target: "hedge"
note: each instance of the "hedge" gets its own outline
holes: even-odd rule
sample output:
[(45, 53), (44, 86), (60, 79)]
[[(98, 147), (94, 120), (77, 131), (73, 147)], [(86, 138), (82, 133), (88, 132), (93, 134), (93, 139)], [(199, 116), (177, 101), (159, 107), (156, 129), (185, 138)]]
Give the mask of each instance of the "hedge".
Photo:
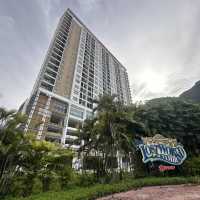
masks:
[(36, 195), (32, 195), (28, 197), (24, 198), (7, 198), (4, 200), (59, 200), (91, 200), (96, 198), (105, 196), (110, 194), (127, 191), (127, 190), (148, 186), (168, 185), (187, 184), (191, 183), (194, 184), (199, 184), (200, 182), (200, 177), (147, 177), (149, 178), (138, 179), (134, 179), (124, 180), (120, 182), (111, 184), (98, 184), (88, 187), (78, 187), (71, 189), (63, 191), (57, 192), (53, 191), (44, 193), (40, 193)]

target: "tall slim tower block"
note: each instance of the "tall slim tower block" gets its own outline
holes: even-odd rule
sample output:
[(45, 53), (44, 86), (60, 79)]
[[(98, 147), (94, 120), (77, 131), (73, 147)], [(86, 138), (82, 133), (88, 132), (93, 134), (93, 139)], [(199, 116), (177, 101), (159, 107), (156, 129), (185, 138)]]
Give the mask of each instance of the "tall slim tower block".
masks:
[(103, 94), (116, 94), (121, 101), (128, 106), (131, 102), (131, 97), (127, 72), (125, 68), (108, 50), (88, 29), (75, 15), (72, 11), (68, 9), (61, 18), (58, 25), (37, 79), (30, 97), (26, 102), (23, 110), (28, 116), (28, 121), (25, 127), (25, 131), (29, 131), (36, 132), (38, 138), (61, 143), (66, 146), (70, 146), (75, 149), (79, 147), (79, 144), (75, 143), (77, 129), (87, 117), (91, 117), (93, 105), (92, 100)]

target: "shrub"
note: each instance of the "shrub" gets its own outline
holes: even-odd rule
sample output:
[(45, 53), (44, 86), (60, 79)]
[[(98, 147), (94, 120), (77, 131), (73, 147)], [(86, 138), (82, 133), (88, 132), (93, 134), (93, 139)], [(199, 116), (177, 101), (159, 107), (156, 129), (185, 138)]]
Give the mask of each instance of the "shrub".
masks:
[(15, 176), (12, 181), (12, 184), (10, 193), (14, 196), (21, 196), (25, 197), (28, 196), (33, 193), (33, 189), (35, 181), (34, 175), (33, 177), (32, 174), (23, 175), (25, 174), (21, 173), (19, 173), (21, 174), (18, 174), (18, 176)]
[(94, 175), (95, 174), (77, 174), (76, 177), (76, 185), (78, 186), (85, 187), (90, 186), (96, 183), (97, 181)]
[(73, 171), (71, 167), (67, 166), (63, 168), (62, 171), (60, 171), (58, 180), (60, 185), (61, 189), (67, 188), (69, 185), (71, 181), (72, 183), (73, 179)]
[(191, 183), (200, 183), (200, 181), (199, 177), (147, 177), (149, 178), (138, 179), (134, 179), (124, 180), (117, 183), (109, 184), (98, 184), (92, 185), (89, 187), (76, 187), (76, 188), (65, 191), (54, 192), (50, 192), (42, 193), (37, 195), (33, 195), (29, 197), (25, 198), (12, 198), (8, 200), (50, 200), (54, 199), (59, 200), (91, 200), (100, 197), (118, 192), (121, 192), (129, 190), (135, 188), (137, 188), (145, 186), (166, 185), (184, 184)]
[(191, 175), (193, 176), (200, 175), (200, 156), (196, 157), (193, 157), (189, 159), (186, 161), (185, 162), (183, 166), (183, 168), (185, 172), (185, 174), (187, 174), (191, 176)]

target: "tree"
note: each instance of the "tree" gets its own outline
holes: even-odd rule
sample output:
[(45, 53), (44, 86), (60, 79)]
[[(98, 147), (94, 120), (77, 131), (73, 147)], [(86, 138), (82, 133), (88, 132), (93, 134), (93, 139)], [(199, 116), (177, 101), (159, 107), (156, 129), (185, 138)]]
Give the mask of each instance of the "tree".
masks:
[(163, 135), (167, 137), (172, 137), (177, 138), (179, 142), (183, 144), (189, 154), (199, 154), (200, 150), (199, 146), (200, 144), (200, 105), (192, 103), (193, 102), (188, 102), (180, 98), (172, 97), (168, 97), (164, 98), (159, 98), (148, 101), (143, 105), (140, 105), (137, 109), (134, 116), (138, 120), (145, 124), (147, 130), (149, 135), (153, 135), (157, 133)]
[(12, 179), (19, 170), (19, 164), (18, 162), (21, 156), (24, 149), (23, 143), (24, 139), (23, 131), (20, 129), (20, 125), (25, 122), (26, 118), (26, 117), (18, 113), (13, 110), (9, 111), (3, 108), (0, 108), (0, 194), (3, 194), (8, 192)]
[(91, 155), (95, 157), (96, 163), (95, 173), (99, 177), (107, 175), (111, 172), (113, 175), (116, 167), (116, 160), (120, 155), (123, 156), (129, 155), (129, 153), (133, 151), (133, 147), (134, 137), (139, 133), (144, 134), (145, 132), (143, 125), (133, 120), (131, 113), (132, 108), (130, 107), (124, 106), (121, 102), (116, 100), (116, 96), (103, 95), (99, 99), (93, 102), (97, 105), (93, 110), (94, 114), (94, 118), (90, 119), (87, 119), (84, 123), (83, 127), (80, 131), (80, 135), (79, 139), (84, 141), (85, 143), (80, 149), (81, 153), (83, 151), (85, 156)]
[(62, 187), (65, 185), (65, 180), (67, 183), (72, 171), (71, 166), (73, 154), (71, 150), (65, 149), (60, 146), (50, 142), (37, 140), (35, 135), (30, 133), (24, 134), (22, 126), (26, 121), (26, 116), (20, 114), (14, 111), (7, 111), (6, 109), (0, 108), (0, 195), (8, 194), (11, 190), (15, 179), (17, 180), (20, 179), (23, 185), (22, 190), (20, 194), (23, 196), (27, 196), (31, 194), (34, 183), (35, 178), (39, 178), (42, 183), (43, 191), (47, 191), (49, 188), (52, 179), (55, 177), (59, 179)]
[[(27, 196), (31, 194), (34, 183), (34, 179), (37, 178), (41, 179), (42, 185), (42, 190), (44, 191), (48, 191), (50, 187), (51, 181), (56, 178), (60, 179), (61, 180), (65, 179), (66, 175), (67, 172), (71, 173), (72, 160), (73, 154), (71, 150), (67, 149), (65, 149), (61, 146), (47, 141), (42, 140), (37, 140), (31, 135), (27, 136), (29, 148), (27, 150), (21, 160), (21, 170), (23, 173), (25, 177), (24, 181), (25, 185), (27, 181), (27, 186), (24, 191), (23, 196)], [(60, 181), (60, 184), (62, 188), (65, 183), (64, 183)], [(67, 182), (71, 180), (70, 179), (65, 181)]]

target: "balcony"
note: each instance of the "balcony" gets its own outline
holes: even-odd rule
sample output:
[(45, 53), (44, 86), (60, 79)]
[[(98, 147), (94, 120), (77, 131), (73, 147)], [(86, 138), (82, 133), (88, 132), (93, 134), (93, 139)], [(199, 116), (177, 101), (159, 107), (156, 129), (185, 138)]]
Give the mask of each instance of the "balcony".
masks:
[(61, 60), (61, 56), (56, 53), (57, 52), (52, 52), (51, 56), (56, 59), (56, 60), (60, 62)]
[(49, 122), (48, 125), (47, 130), (51, 132), (58, 132), (56, 133), (62, 132), (63, 128), (63, 126), (55, 123)]
[(62, 51), (56, 47), (54, 47), (53, 50), (55, 53), (61, 57), (62, 57)]
[(53, 64), (54, 63), (49, 62), (47, 65), (47, 67), (54, 71), (54, 72), (58, 72), (58, 67)]
[(44, 81), (41, 83), (41, 87), (49, 91), (52, 91), (53, 90), (53, 86)]
[(50, 75), (44, 74), (43, 80), (48, 83), (52, 85), (54, 85), (55, 81), (55, 79), (54, 78), (49, 76)]
[(67, 38), (63, 33), (61, 30), (58, 34), (63, 38), (66, 40), (67, 40)]
[(62, 52), (64, 51), (64, 48), (57, 43), (55, 43), (54, 46), (55, 48)]
[(66, 43), (66, 39), (65, 39), (59, 35), (57, 35), (57, 38), (62, 42), (63, 42), (64, 45)]
[(60, 63), (61, 62), (57, 60), (52, 57), (50, 57), (50, 62), (54, 64), (54, 65), (58, 67)]
[(62, 47), (63, 49), (65, 46), (64, 42), (63, 44), (59, 39), (56, 39), (56, 43)]
[(47, 137), (55, 138), (59, 138), (60, 139), (62, 135), (62, 133), (52, 132), (47, 131), (46, 133), (45, 133)]
[(53, 78), (56, 78), (57, 74), (56, 72), (48, 68), (47, 68), (45, 72), (47, 75)]
[(50, 134), (47, 132), (46, 131), (45, 140), (48, 141), (56, 143), (60, 143), (61, 141), (61, 136), (52, 135), (50, 132)]

